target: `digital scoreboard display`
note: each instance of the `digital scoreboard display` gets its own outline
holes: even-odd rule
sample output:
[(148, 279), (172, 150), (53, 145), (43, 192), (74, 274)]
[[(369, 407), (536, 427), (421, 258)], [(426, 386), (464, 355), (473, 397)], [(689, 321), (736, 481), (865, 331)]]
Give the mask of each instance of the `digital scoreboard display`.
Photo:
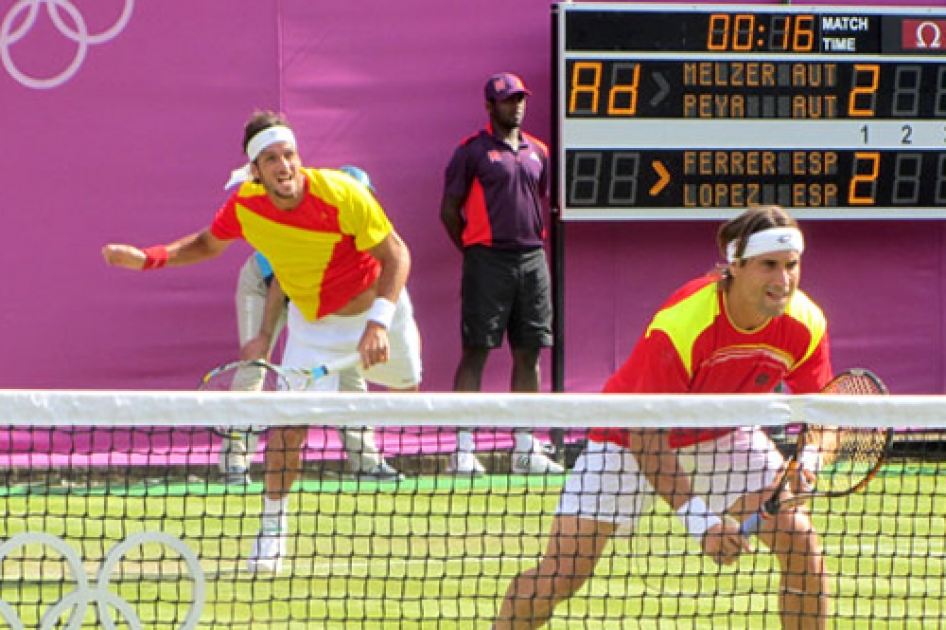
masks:
[(557, 192), (561, 218), (565, 220), (722, 219), (753, 204), (780, 204), (796, 217), (833, 219), (946, 218), (946, 9), (910, 9), (906, 8), (563, 3), (553, 6), (555, 65)]

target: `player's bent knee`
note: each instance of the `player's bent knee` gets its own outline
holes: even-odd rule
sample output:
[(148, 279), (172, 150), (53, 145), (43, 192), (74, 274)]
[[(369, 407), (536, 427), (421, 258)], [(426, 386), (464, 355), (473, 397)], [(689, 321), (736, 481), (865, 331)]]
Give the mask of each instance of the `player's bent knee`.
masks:
[(820, 546), (819, 537), (808, 514), (805, 512), (788, 510), (779, 514), (773, 528), (773, 535), (771, 551), (777, 555), (820, 554)]
[(583, 587), (589, 576), (582, 575), (580, 576), (560, 576), (555, 579), (554, 586), (552, 590), (553, 594), (552, 602), (556, 603), (570, 598), (578, 592)]
[(534, 569), (521, 574), (515, 581), (512, 588), (517, 598), (526, 598), (532, 601), (536, 608), (547, 609), (572, 596), (583, 586), (590, 576), (582, 572), (576, 572), (573, 563), (562, 563), (552, 560), (544, 560)]
[(308, 431), (307, 427), (303, 428), (294, 427), (284, 429), (282, 435), (282, 440), (285, 448), (293, 450), (300, 448), (307, 435)]
[(582, 572), (577, 572), (572, 569), (565, 569), (559, 565), (557, 569), (551, 567), (542, 572), (541, 568), (537, 578), (537, 597), (544, 595), (546, 599), (553, 604), (571, 597), (582, 588), (590, 576)]

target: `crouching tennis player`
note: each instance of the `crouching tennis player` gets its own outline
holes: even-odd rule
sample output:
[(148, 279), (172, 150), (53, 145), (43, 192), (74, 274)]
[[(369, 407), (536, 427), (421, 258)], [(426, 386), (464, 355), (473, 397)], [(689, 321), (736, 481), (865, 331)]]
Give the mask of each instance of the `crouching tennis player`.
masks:
[[(545, 554), (538, 566), (520, 574), (510, 583), (494, 627), (502, 630), (539, 628), (550, 619), (556, 606), (576, 593), (593, 573), (612, 535), (629, 534), (657, 496), (671, 506), (705, 553), (719, 564), (732, 564), (750, 546), (740, 533), (740, 522), (756, 512), (771, 493), (784, 459), (762, 429), (705, 427), (689, 429), (594, 429), (562, 492)], [(624, 365), (605, 383), (605, 393), (770, 393), (783, 380), (796, 394), (819, 392), (832, 378), (826, 321), (821, 309), (798, 288), (805, 240), (795, 221), (778, 206), (753, 208), (720, 227), (717, 241), (726, 264), (710, 274), (683, 285), (659, 310)], [(806, 507), (782, 511), (764, 523), (757, 536), (776, 555), (781, 573), (780, 612), (784, 629), (824, 629), (827, 612), (827, 587), (823, 554)]]

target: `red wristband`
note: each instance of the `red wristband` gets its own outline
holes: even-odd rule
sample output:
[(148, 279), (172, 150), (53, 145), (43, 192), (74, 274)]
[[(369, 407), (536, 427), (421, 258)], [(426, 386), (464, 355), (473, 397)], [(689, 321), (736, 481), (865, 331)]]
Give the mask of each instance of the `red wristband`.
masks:
[(168, 251), (166, 246), (162, 245), (156, 245), (158, 246), (149, 247), (142, 250), (146, 257), (142, 270), (150, 270), (159, 269), (165, 266), (168, 260)]

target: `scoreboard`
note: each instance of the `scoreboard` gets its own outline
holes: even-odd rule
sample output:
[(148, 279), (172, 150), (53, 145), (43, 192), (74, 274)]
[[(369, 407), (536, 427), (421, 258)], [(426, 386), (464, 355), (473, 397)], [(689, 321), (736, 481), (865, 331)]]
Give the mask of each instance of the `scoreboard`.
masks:
[(832, 219), (946, 218), (946, 8), (765, 6), (602, 3), (563, 3), (553, 6), (556, 196), (562, 220), (715, 219), (728, 217), (752, 204), (780, 204), (797, 218)]

